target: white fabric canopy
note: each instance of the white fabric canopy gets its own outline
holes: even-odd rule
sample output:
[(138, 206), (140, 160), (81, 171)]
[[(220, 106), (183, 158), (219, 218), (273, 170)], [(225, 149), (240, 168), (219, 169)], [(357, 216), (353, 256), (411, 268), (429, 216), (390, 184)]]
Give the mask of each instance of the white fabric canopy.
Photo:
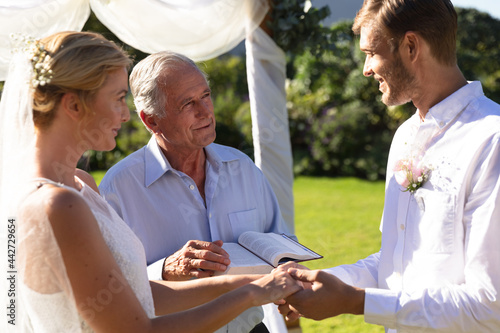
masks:
[[(293, 233), (294, 219), (292, 158), (286, 105), (285, 84), (285, 57), (283, 51), (258, 27), (269, 9), (268, 0), (61, 0), (0, 0), (0, 81), (5, 80), (11, 56), (10, 34), (20, 33), (37, 38), (44, 37), (59, 31), (71, 30), (81, 31), (92, 10), (100, 21), (125, 43), (146, 53), (153, 53), (167, 49), (184, 54), (196, 61), (213, 58), (229, 51), (246, 38), (247, 66), (256, 163), (262, 170), (270, 182), (277, 196), (284, 218)], [(286, 332), (282, 322), (271, 319), (281, 318), (270, 305), (265, 311), (276, 314), (265, 322), (273, 332)], [(5, 230), (0, 230), (0, 238), (6, 238)], [(6, 221), (1, 221), (0, 225), (5, 225)], [(4, 264), (0, 268), (5, 273)]]
[(269, 9), (267, 0), (98, 0), (0, 0), (0, 81), (5, 80), (10, 54), (9, 34), (14, 33), (22, 33), (38, 38), (63, 30), (73, 30), (80, 31), (89, 17), (91, 8), (101, 22), (125, 43), (146, 53), (152, 53), (167, 49), (184, 54), (196, 61), (214, 58), (229, 51), (245, 39), (246, 34), (257, 28)]
[(286, 63), (285, 54), (265, 32), (259, 28), (249, 35), (246, 40), (246, 46), (247, 76), (250, 99), (255, 162), (264, 173), (271, 184), (279, 202), (283, 217), (287, 223), (292, 233), (294, 231), (293, 177), (291, 148), (286, 101), (285, 83), (286, 75)]
[(166, 0), (128, 0), (112, 1), (90, 0), (91, 6), (98, 19), (124, 42), (146, 53), (151, 53), (167, 49), (182, 53), (196, 61), (214, 58), (232, 49), (245, 38), (246, 31), (252, 31), (259, 25), (269, 8), (266, 1), (258, 0), (221, 0), (217, 1), (211, 0), (180, 1)]
[(10, 34), (15, 33), (20, 33), (38, 38), (47, 36), (59, 31), (71, 30), (78, 31), (82, 29), (90, 14), (90, 8), (87, 0), (0, 0), (0, 81), (5, 80), (11, 56), (11, 41)]

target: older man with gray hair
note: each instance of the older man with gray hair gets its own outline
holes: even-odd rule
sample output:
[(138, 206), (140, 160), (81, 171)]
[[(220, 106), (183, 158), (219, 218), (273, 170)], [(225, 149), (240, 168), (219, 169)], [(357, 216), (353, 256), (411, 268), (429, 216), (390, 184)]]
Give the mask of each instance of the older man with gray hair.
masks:
[[(176, 53), (166, 51), (150, 55), (135, 66), (130, 77), (130, 84), (139, 117), (153, 136), (147, 145), (119, 162), (107, 172), (99, 187), (103, 196), (140, 238), (145, 248), (148, 265), (148, 273), (151, 279), (182, 280), (212, 276), (216, 272), (224, 272), (230, 263), (228, 255), (222, 248), (222, 242), (236, 242), (241, 233), (248, 230), (290, 234), (280, 212), (277, 200), (266, 178), (249, 157), (233, 148), (213, 143), (216, 136), (214, 111), (209, 84), (206, 76), (191, 59)], [(262, 308), (253, 308), (221, 330), (232, 332), (268, 332), (262, 321)]]

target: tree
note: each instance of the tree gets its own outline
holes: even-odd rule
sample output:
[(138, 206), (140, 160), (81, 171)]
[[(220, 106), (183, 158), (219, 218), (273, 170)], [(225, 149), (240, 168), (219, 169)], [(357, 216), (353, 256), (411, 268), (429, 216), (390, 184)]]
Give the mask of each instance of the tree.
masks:
[(500, 103), (500, 49), (498, 46), (500, 39), (500, 20), (494, 18), (488, 14), (474, 9), (467, 9), (457, 8), (458, 20), (457, 43), (457, 53), (458, 63), (464, 74), (468, 80), (481, 80), (486, 95), (498, 103)]
[[(334, 25), (329, 31), (334, 42), (336, 47), (317, 58), (307, 52), (295, 58), (294, 65), (296, 72), (290, 83), (288, 91), (289, 101), (289, 111), (296, 172), (301, 173), (332, 176), (353, 176), (371, 179), (378, 179), (384, 176), (387, 153), (394, 127), (394, 121), (401, 113), (389, 112), (381, 102), (376, 82), (365, 78), (361, 75), (365, 57), (358, 49), (357, 40), (351, 30), (352, 22), (346, 21)], [(398, 125), (402, 119), (397, 119)]]
[[(352, 21), (340, 22), (329, 28), (321, 26), (321, 20), (328, 15), (328, 8), (312, 9), (304, 13), (304, 0), (273, 1), (269, 28), (275, 40), (287, 53), (287, 76), (289, 80), (287, 87), (289, 122), (296, 174), (339, 176), (353, 176), (371, 179), (380, 179), (384, 177), (390, 141), (397, 127), (416, 110), (411, 104), (388, 108), (381, 102), (377, 83), (362, 76), (364, 56), (359, 50), (357, 39), (351, 32)], [(251, 124), (244, 56), (228, 54), (199, 64), (209, 76), (217, 122), (217, 142), (235, 147), (252, 156)], [(458, 64), (468, 80), (481, 80), (486, 96), (500, 103), (500, 50), (497, 45), (500, 38), (500, 21), (485, 13), (472, 9), (457, 8), (458, 18), (457, 51)], [(80, 166), (95, 170), (108, 168), (124, 157), (146, 144), (150, 135), (132, 110), (131, 120), (122, 126), (122, 130), (117, 138), (117, 147), (111, 152), (88, 152)], [(92, 15), (83, 29), (99, 32), (123, 47), (137, 62), (147, 55), (123, 43)], [(135, 110), (131, 96), (128, 100), (130, 109)]]
[[(415, 111), (412, 104), (388, 108), (381, 102), (377, 83), (362, 76), (364, 56), (358, 49), (357, 39), (353, 36), (351, 31), (352, 21), (338, 23), (331, 28), (330, 37), (336, 46), (317, 57), (306, 52), (296, 56), (293, 62), (295, 73), (289, 84), (288, 91), (290, 123), (296, 173), (335, 176), (353, 176), (371, 179), (380, 179), (385, 177), (387, 154), (392, 137), (397, 127)], [(457, 40), (457, 52), (458, 62), (467, 78), (471, 80), (481, 79), (486, 95), (496, 101), (500, 102), (500, 51), (497, 44), (500, 39), (500, 22), (487, 14), (471, 9), (458, 9), (459, 25)]]

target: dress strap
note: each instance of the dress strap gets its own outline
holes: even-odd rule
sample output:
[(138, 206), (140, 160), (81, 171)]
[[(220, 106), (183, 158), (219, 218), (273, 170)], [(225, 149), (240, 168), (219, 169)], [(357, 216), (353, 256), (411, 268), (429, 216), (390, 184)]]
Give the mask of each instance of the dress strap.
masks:
[(34, 182), (37, 189), (41, 188), (44, 185), (48, 184), (60, 187), (67, 187), (67, 186), (61, 183), (53, 181), (53, 180), (47, 178), (43, 178), (42, 177), (38, 178), (34, 178), (30, 181)]
[(47, 178), (40, 177), (38, 178), (34, 178), (30, 181), (34, 182), (37, 190), (41, 188), (43, 186), (47, 184), (53, 185), (59, 187), (68, 189), (78, 192), (76, 193), (80, 193), (80, 191), (70, 186), (64, 184), (60, 182), (56, 182), (52, 180)]

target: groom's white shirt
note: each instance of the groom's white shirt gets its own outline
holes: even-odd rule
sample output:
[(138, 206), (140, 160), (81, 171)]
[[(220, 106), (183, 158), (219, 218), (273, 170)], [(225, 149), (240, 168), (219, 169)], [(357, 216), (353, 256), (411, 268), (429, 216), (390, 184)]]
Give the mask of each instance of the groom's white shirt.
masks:
[[(400, 331), (479, 332), (500, 332), (500, 195), (500, 106), (485, 97), (479, 82), (471, 82), (432, 108), (427, 114), (424, 123), (419, 120), (418, 112), (401, 126), (394, 137), (389, 156), (386, 184), (385, 206), (381, 224), (382, 240), (380, 252), (356, 263), (326, 270), (352, 285), (366, 288), (364, 316), (367, 322), (386, 326), (388, 331)], [(397, 161), (419, 150), (424, 154), (424, 165), (432, 169), (429, 180), (413, 194), (404, 191), (394, 178), (393, 167)]]

